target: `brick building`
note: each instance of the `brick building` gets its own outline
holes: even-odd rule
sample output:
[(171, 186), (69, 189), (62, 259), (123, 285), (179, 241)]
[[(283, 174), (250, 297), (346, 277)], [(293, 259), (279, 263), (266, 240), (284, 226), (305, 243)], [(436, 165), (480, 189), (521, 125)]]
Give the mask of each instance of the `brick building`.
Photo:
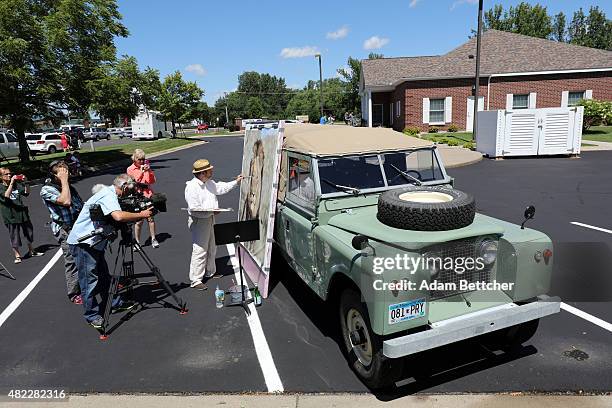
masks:
[[(487, 110), (556, 107), (571, 105), (582, 99), (612, 100), (612, 52), (584, 47), (495, 30), (488, 30), (483, 33), (481, 47), (481, 73), (479, 99), (479, 109)], [(474, 99), (472, 92), (475, 70), (476, 39), (472, 38), (464, 44), (444, 55), (436, 56), (385, 58), (362, 61), (360, 92), (362, 105), (362, 116), (369, 126), (386, 126), (400, 131), (407, 127), (419, 127), (423, 132), (433, 125), (446, 130), (450, 124), (471, 131)]]

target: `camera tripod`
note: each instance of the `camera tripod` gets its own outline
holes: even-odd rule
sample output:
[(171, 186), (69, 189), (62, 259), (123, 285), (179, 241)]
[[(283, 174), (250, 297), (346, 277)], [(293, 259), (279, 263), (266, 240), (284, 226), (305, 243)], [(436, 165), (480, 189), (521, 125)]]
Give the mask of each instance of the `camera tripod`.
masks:
[[(186, 302), (179, 298), (162, 275), (160, 270), (154, 263), (138, 242), (134, 240), (133, 233), (132, 224), (127, 224), (122, 226), (120, 239), (115, 260), (115, 264), (111, 278), (103, 316), (103, 324), (101, 330), (100, 340), (106, 340), (108, 337), (108, 323), (112, 308), (113, 300), (121, 290), (125, 289), (128, 298), (133, 301), (133, 288), (140, 283), (134, 277), (134, 252), (138, 253), (148, 269), (157, 279), (157, 283), (164, 289), (167, 294), (171, 296), (178, 307), (180, 316), (185, 314), (189, 311), (186, 306)], [(126, 286), (120, 287), (120, 278), (125, 278)], [(120, 258), (122, 260), (121, 269), (117, 274), (117, 266)], [(91, 234), (100, 235), (104, 235), (100, 230), (96, 230)]]

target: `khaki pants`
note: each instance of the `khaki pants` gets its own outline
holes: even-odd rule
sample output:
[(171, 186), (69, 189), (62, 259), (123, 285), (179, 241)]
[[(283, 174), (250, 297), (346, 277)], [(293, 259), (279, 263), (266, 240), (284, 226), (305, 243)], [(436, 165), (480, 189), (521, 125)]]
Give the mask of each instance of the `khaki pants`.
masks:
[(213, 276), (216, 272), (215, 258), (216, 256), (216, 248), (213, 225), (214, 225), (214, 216), (204, 218), (199, 218), (189, 217), (188, 221), (188, 225), (192, 238), (192, 254), (191, 258), (189, 276), (191, 283), (191, 287), (201, 283), (203, 278)]

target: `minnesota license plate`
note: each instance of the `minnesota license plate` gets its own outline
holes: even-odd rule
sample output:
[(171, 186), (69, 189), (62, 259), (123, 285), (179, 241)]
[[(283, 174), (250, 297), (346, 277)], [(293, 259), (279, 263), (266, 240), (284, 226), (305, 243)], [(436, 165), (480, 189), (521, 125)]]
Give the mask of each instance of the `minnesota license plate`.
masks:
[(424, 317), (426, 312), (425, 307), (426, 305), (425, 298), (415, 300), (396, 304), (389, 305), (389, 324), (394, 324), (405, 321), (410, 320), (415, 318)]

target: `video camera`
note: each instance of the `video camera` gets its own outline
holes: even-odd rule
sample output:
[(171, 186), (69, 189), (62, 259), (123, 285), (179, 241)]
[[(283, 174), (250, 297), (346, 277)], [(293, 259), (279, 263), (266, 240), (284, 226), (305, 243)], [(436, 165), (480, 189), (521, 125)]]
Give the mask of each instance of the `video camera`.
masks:
[(156, 193), (148, 198), (139, 193), (133, 193), (127, 196), (119, 198), (119, 203), (122, 211), (137, 213), (151, 208), (153, 211), (153, 216), (159, 212), (166, 212), (167, 210), (166, 204), (167, 200), (166, 196), (164, 194)]

